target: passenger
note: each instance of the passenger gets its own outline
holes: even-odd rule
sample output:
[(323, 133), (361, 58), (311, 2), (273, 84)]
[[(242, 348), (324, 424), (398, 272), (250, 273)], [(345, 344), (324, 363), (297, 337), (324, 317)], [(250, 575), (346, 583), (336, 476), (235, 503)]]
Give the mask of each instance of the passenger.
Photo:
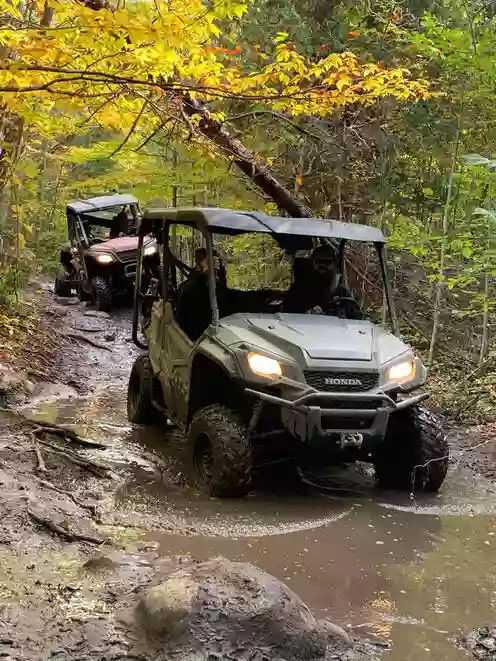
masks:
[[(196, 341), (203, 333), (212, 321), (212, 312), (210, 303), (209, 280), (209, 262), (206, 249), (200, 248), (195, 252), (195, 269), (179, 289), (177, 311), (179, 325), (192, 341)], [(217, 294), (219, 306), (223, 304), (225, 284), (225, 269), (217, 254), (214, 254), (215, 262), (214, 266), (217, 283)]]
[(362, 319), (363, 315), (357, 302), (353, 300), (345, 301), (338, 301), (344, 297), (350, 299), (352, 298), (350, 291), (343, 285), (339, 283), (339, 276), (336, 264), (335, 253), (331, 246), (320, 246), (313, 251), (311, 258), (312, 269), (309, 274), (294, 282), (287, 294), (284, 308), (284, 312), (315, 314), (331, 314), (342, 311), (344, 317), (351, 319)]
[(127, 213), (122, 209), (113, 219), (113, 223), (110, 232), (109, 238), (112, 239), (117, 238), (121, 236), (127, 236), (128, 232), (129, 221)]

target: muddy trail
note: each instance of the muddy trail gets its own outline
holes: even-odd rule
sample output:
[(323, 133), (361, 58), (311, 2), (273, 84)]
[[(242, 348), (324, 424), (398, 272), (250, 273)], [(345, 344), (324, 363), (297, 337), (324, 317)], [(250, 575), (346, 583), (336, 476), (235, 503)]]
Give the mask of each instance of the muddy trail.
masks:
[[(94, 313), (75, 301), (55, 300), (47, 287), (45, 294), (54, 333), (65, 338), (57, 354), (57, 381), (37, 382), (28, 395), (0, 414), (0, 657), (14, 659), (58, 659), (245, 658), (240, 651), (232, 656), (197, 656), (186, 646), (153, 648), (131, 616), (140, 588), (177, 569), (218, 556), (255, 565), (287, 584), (318, 616), (349, 630), (356, 644), (351, 656), (335, 650), (328, 658), (370, 658), (384, 653), (390, 661), (445, 659), (452, 661), (468, 658), (460, 637), (469, 631), (493, 624), (496, 595), (494, 556), (496, 544), (496, 487), (490, 479), (495, 460), (487, 451), (494, 439), (455, 430), (451, 433), (453, 459), (449, 476), (439, 496), (432, 497), (379, 492), (368, 467), (336, 468), (302, 481), (289, 478), (283, 467), (269, 467), (260, 474), (253, 494), (241, 501), (220, 501), (202, 496), (188, 485), (182, 455), (182, 439), (169, 428), (132, 428), (126, 418), (126, 388), (131, 366), (138, 351), (130, 341), (130, 312), (126, 310), (110, 316)], [(487, 646), (477, 647), (480, 658), (496, 659), (489, 635)], [(69, 430), (68, 437), (49, 429), (50, 424)], [(468, 451), (469, 446), (480, 445), (483, 455)], [(486, 467), (486, 478), (472, 469), (481, 465)]]

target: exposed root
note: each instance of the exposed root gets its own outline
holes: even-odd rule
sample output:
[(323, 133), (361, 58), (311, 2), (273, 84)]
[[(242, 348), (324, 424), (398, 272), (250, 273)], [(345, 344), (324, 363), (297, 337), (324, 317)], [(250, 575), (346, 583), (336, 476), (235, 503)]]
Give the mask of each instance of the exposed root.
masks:
[(92, 516), (96, 516), (97, 512), (97, 505), (81, 501), (69, 491), (55, 485), (45, 480), (38, 478), (40, 485), (46, 488), (66, 496), (75, 504), (79, 507), (88, 511)]
[(27, 512), (32, 519), (52, 532), (65, 538), (69, 541), (84, 541), (100, 545), (104, 543), (103, 539), (88, 534), (71, 532), (56, 523), (51, 519), (47, 518), (36, 512), (35, 512), (28, 507)]
[(65, 332), (64, 336), (71, 339), (89, 344), (94, 347), (100, 349), (110, 352), (113, 350), (106, 345), (100, 343), (80, 333), (74, 332)]
[(68, 428), (50, 423), (46, 423), (41, 421), (31, 421), (27, 419), (25, 420), (32, 424), (36, 424), (36, 429), (32, 432), (37, 436), (43, 433), (53, 434), (73, 442), (76, 444), (97, 449), (104, 449), (108, 446), (102, 443), (80, 437), (76, 432)]
[(83, 459), (69, 450), (63, 449), (58, 445), (45, 440), (40, 439), (40, 443), (47, 447), (47, 451), (56, 453), (68, 459), (73, 463), (100, 478), (106, 478), (110, 477), (110, 469), (105, 466), (89, 460)]

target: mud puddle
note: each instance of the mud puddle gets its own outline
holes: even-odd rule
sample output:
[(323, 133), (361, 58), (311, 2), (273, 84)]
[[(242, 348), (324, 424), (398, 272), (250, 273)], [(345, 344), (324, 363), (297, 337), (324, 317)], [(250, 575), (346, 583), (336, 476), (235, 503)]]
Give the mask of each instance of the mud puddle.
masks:
[(275, 480), (271, 485), (264, 484), (252, 497), (239, 501), (220, 501), (203, 497), (186, 486), (179, 439), (171, 429), (132, 429), (126, 422), (124, 390), (116, 390), (60, 404), (45, 403), (28, 412), (32, 417), (75, 427), (82, 435), (107, 442), (107, 449), (92, 454), (115, 464), (121, 479), (110, 498), (106, 520), (129, 528), (135, 526), (137, 537), (156, 544), (163, 556), (189, 555), (200, 561), (216, 555), (254, 563), (289, 584), (319, 615), (390, 644), (389, 660), (466, 659), (466, 654), (455, 647), (453, 640), (460, 632), (488, 624), (496, 605), (496, 573), (493, 566), (496, 543), (496, 496), (493, 484), (454, 464), (440, 496), (419, 498), (412, 502), (407, 495), (377, 492), (369, 475), (353, 470), (334, 470), (318, 477), (319, 491)]

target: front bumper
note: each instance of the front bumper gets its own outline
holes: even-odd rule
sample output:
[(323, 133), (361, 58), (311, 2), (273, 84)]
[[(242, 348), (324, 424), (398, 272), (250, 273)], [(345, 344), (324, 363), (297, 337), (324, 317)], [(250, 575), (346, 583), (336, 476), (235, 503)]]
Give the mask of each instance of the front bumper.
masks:
[(396, 402), (386, 394), (381, 392), (353, 393), (338, 393), (314, 391), (305, 393), (292, 401), (275, 395), (248, 388), (244, 392), (266, 404), (279, 407), (283, 424), (287, 431), (300, 440), (305, 441), (320, 437), (340, 437), (359, 434), (364, 440), (384, 437), (390, 414), (404, 409), (427, 399), (429, 395), (425, 393), (409, 397)]

